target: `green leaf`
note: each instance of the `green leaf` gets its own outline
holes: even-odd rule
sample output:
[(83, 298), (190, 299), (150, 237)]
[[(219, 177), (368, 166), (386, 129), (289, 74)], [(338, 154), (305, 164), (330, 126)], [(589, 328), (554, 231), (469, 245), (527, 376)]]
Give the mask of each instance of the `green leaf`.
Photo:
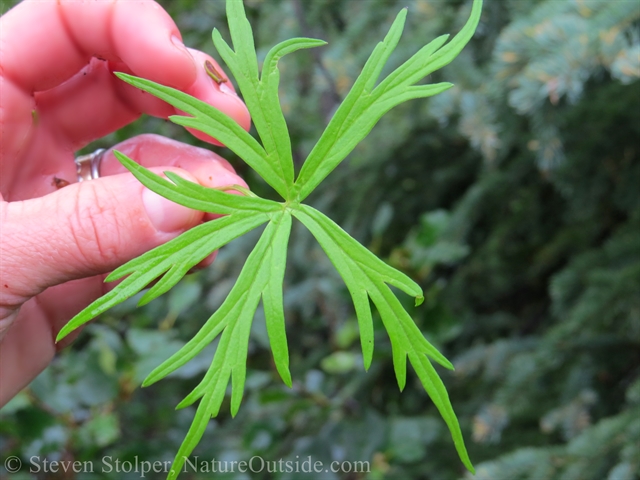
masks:
[(328, 174), (336, 168), (339, 164), (371, 130), (382, 116), (396, 105), (411, 99), (430, 96), (450, 88), (451, 84), (445, 83), (426, 88), (428, 86), (411, 86), (434, 71), (450, 63), (458, 54), (471, 38), (479, 21), (483, 0), (474, 0), (471, 16), (463, 28), (449, 44), (439, 50), (447, 39), (447, 36), (439, 37), (423, 48), (392, 73), (374, 89), (374, 85), (391, 52), (397, 44), (403, 29), (407, 10), (401, 10), (384, 40), (375, 48), (349, 93), (334, 115), (322, 136), (306, 160), (296, 181), (296, 198), (300, 201), (307, 197)]
[(329, 219), (313, 208), (302, 205), (292, 213), (311, 231), (343, 278), (352, 296), (361, 330), (361, 338), (365, 367), (371, 362), (373, 336), (371, 323), (371, 314), (367, 299), (367, 294), (372, 299), (379, 312), (392, 344), (394, 367), (399, 386), (402, 391), (406, 383), (406, 364), (407, 356), (416, 371), (425, 389), (443, 416), (449, 428), (457, 450), (465, 466), (473, 472), (473, 467), (468, 457), (459, 425), (451, 404), (441, 381), (427, 357), (427, 355), (446, 368), (453, 369), (452, 364), (426, 340), (400, 302), (386, 284), (391, 284), (418, 298), (422, 298), (422, 292), (416, 284), (403, 274), (383, 263)]
[(291, 226), (291, 214), (286, 214), (282, 220), (282, 224), (276, 232), (266, 260), (269, 264), (270, 276), (262, 294), (268, 337), (277, 371), (286, 385), (292, 387), (292, 381), (289, 369), (289, 358), (286, 334), (283, 300), (283, 288), (288, 242)]
[(391, 91), (401, 85), (411, 84), (416, 82), (409, 82), (410, 77), (422, 68), (428, 66), (433, 54), (444, 45), (450, 36), (448, 33), (435, 39), (423, 47), (408, 60), (390, 74), (387, 77), (379, 86), (376, 90), (378, 94)]
[[(248, 258), (233, 288), (221, 306), (205, 323), (196, 335), (179, 351), (156, 368), (144, 381), (143, 386), (151, 385), (181, 367), (193, 358), (215, 339), (220, 332), (236, 318), (240, 316), (249, 303), (255, 302), (255, 307), (251, 308), (251, 319), (257, 307), (260, 297), (264, 292), (272, 287), (271, 283), (278, 282), (281, 289), (284, 266), (273, 269), (273, 262), (281, 260), (283, 249), (285, 252), (291, 225), (291, 217), (289, 213), (283, 211), (273, 215), (260, 240)], [(279, 303), (282, 303), (280, 291)], [(278, 303), (277, 294), (274, 303)]]
[(141, 300), (145, 303), (165, 292), (179, 281), (186, 272), (214, 251), (234, 239), (264, 223), (269, 219), (267, 214), (260, 212), (240, 212), (211, 221), (195, 227), (169, 242), (148, 252), (117, 269), (106, 280), (111, 281), (126, 275), (130, 275), (112, 290), (88, 306), (68, 322), (57, 335), (56, 341), (59, 341), (72, 331), (114, 306), (133, 296), (167, 271), (170, 279), (158, 282)]
[[(282, 310), (282, 295), (281, 287), (285, 268), (280, 262), (286, 249), (291, 226), (291, 215), (286, 211), (274, 214), (244, 266), (236, 283), (221, 307), (215, 312), (191, 341), (153, 371), (144, 382), (144, 386), (154, 383), (182, 366), (192, 359), (219, 334), (223, 332), (210, 368), (202, 381), (176, 408), (183, 408), (202, 398), (192, 425), (173, 463), (172, 471), (179, 472), (186, 459), (200, 439), (204, 431), (202, 419), (218, 415), (230, 377), (232, 382), (231, 413), (235, 417), (241, 403), (246, 377), (247, 350), (251, 324), (261, 297), (274, 296), (275, 284), (281, 290), (270, 300), (275, 306), (275, 314)], [(286, 338), (282, 335), (272, 346), (280, 374), (290, 384)], [(170, 473), (169, 478), (175, 478), (174, 473)]]
[[(375, 305), (390, 338), (395, 373), (401, 391), (406, 385), (407, 359), (446, 422), (459, 455), (466, 467), (473, 472), (454, 411), (444, 386), (430, 359), (452, 370), (452, 364), (425, 338), (390, 287), (395, 287), (415, 298), (416, 306), (423, 302), (422, 290), (414, 281), (378, 258), (318, 210), (300, 203), (362, 141), (384, 114), (400, 103), (445, 92), (452, 84), (418, 85), (423, 78), (452, 61), (473, 35), (480, 18), (482, 0), (475, 0), (469, 20), (449, 44), (447, 35), (436, 38), (378, 83), (380, 74), (401, 37), (408, 10), (399, 12), (385, 39), (376, 46), (355, 83), (304, 164), (295, 183), (290, 137), (278, 99), (279, 73), (277, 66), (280, 57), (298, 50), (323, 45), (321, 40), (299, 38), (283, 41), (268, 52), (260, 75), (252, 31), (241, 0), (227, 0), (227, 14), (234, 51), (215, 29), (212, 34), (214, 44), (235, 77), (256, 126), (262, 145), (224, 113), (183, 92), (123, 73), (115, 74), (121, 79), (160, 98), (190, 116), (171, 116), (174, 123), (201, 131), (220, 140), (244, 160), (286, 200), (283, 204), (259, 198), (241, 186), (228, 186), (244, 195), (236, 195), (194, 184), (169, 171), (163, 179), (117, 151), (116, 156), (147, 188), (186, 207), (228, 215), (198, 226), (115, 270), (106, 280), (126, 279), (75, 317), (59, 332), (58, 339), (110, 308), (157, 281), (141, 298), (142, 305), (172, 288), (195, 264), (228, 242), (268, 221), (266, 228), (248, 258), (227, 298), (192, 339), (151, 372), (142, 385), (148, 386), (174, 372), (201, 353), (204, 348), (220, 336), (213, 359), (202, 381), (176, 406), (181, 409), (200, 400), (192, 424), (176, 456), (169, 478), (177, 477), (185, 461), (200, 440), (210, 419), (218, 414), (228, 386), (231, 381), (231, 414), (236, 415), (244, 393), (249, 338), (254, 314), (262, 298), (268, 336), (277, 371), (288, 386), (292, 384), (285, 327), (283, 291), (287, 247), (293, 215), (304, 224), (316, 238), (344, 280), (353, 300), (359, 327), (364, 366), (368, 369), (373, 359), (374, 335), (371, 302)], [(324, 361), (324, 368), (344, 372), (352, 368), (354, 354), (339, 351)]]
[(277, 89), (279, 82), (279, 72), (277, 68), (277, 63), (283, 56), (301, 49), (313, 48), (323, 46), (328, 43), (320, 39), (302, 38), (293, 38), (282, 42), (273, 47), (267, 54), (263, 63), (262, 75), (261, 78), (263, 83), (268, 83), (274, 91), (270, 95), (269, 100), (277, 99)]
[(113, 151), (116, 157), (143, 185), (166, 198), (190, 208), (202, 211), (220, 214), (228, 214), (240, 211), (271, 212), (281, 209), (281, 205), (276, 202), (260, 198), (229, 194), (219, 190), (205, 187), (187, 180), (172, 172), (164, 172), (171, 182), (145, 168), (118, 151)]
[(401, 272), (385, 263), (349, 235), (338, 225), (316, 209), (306, 205), (301, 205), (292, 211), (293, 215), (297, 218), (314, 234), (322, 232), (348, 256), (349, 262), (365, 266), (376, 273), (383, 281), (400, 289), (409, 295), (414, 296), (420, 304), (423, 299), (422, 290), (417, 283)]
[(433, 366), (425, 356), (418, 353), (413, 352), (408, 354), (409, 360), (414, 368), (420, 380), (445, 421), (451, 433), (454, 443), (456, 449), (460, 458), (465, 466), (471, 473), (476, 473), (467, 452), (457, 418), (453, 409), (445, 386), (435, 370)]
[(385, 39), (376, 46), (350, 91), (336, 112), (319, 140), (305, 161), (296, 182), (298, 193), (297, 198), (301, 201), (346, 157), (347, 153), (340, 158), (334, 154), (338, 140), (346, 139), (352, 144), (349, 151), (369, 132), (364, 132), (356, 137), (350, 129), (353, 119), (361, 115), (369, 103), (368, 96), (391, 52), (397, 44), (403, 29), (407, 12), (404, 8), (397, 16)]
[(412, 85), (424, 78), (428, 75), (452, 62), (472, 38), (480, 19), (482, 8), (482, 0), (474, 0), (470, 17), (457, 35), (445, 47), (439, 47), (444, 44), (448, 37), (447, 35), (439, 37), (426, 46), (393, 73), (389, 75), (385, 82), (381, 83), (379, 87), (382, 91), (387, 92), (401, 85)]
[(229, 0), (227, 4), (227, 15), (235, 53), (216, 30), (212, 31), (212, 38), (217, 50), (231, 71), (238, 85), (244, 100), (252, 115), (252, 119), (264, 146), (265, 151), (278, 175), (285, 185), (285, 193), (278, 191), (285, 199), (290, 200), (294, 179), (294, 172), (290, 138), (278, 97), (279, 74), (276, 63), (282, 56), (300, 49), (317, 47), (327, 43), (320, 40), (301, 38), (294, 38), (281, 43), (272, 48), (266, 57), (261, 78), (258, 73), (257, 59), (251, 26), (246, 18), (243, 5), (241, 0)]
[(287, 188), (285, 183), (269, 160), (263, 147), (248, 133), (241, 128), (234, 120), (210, 105), (191, 96), (170, 87), (163, 86), (151, 81), (115, 71), (115, 75), (126, 82), (163, 100), (180, 110), (192, 115), (192, 117), (180, 116), (172, 116), (168, 119), (179, 125), (196, 129), (216, 138), (245, 161), (250, 166), (270, 185), (282, 196), (286, 198)]
[(194, 450), (202, 437), (211, 417), (210, 413), (213, 409), (213, 404), (217, 401), (216, 390), (211, 390), (200, 403), (195, 416), (185, 438), (176, 455), (175, 459), (167, 476), (167, 480), (173, 480), (177, 478), (185, 462), (186, 457)]

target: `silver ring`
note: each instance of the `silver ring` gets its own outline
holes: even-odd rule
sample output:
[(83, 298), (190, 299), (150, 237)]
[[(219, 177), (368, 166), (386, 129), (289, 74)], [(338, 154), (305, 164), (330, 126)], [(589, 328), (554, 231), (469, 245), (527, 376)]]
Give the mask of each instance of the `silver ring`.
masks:
[(81, 182), (96, 179), (100, 177), (99, 171), (102, 158), (106, 150), (101, 148), (89, 154), (79, 156), (74, 159), (76, 165), (76, 169), (78, 182)]

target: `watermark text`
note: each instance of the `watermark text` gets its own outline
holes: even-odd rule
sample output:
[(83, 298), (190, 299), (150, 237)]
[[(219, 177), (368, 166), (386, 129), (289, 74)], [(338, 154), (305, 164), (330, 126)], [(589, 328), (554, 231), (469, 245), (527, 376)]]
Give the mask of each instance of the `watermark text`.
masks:
[[(314, 475), (327, 472), (338, 473), (370, 473), (370, 461), (333, 461), (329, 463), (314, 459), (310, 456), (271, 460), (256, 455), (246, 460), (224, 460), (194, 456), (184, 458), (184, 462), (181, 468), (182, 473), (294, 473)], [(151, 461), (142, 459), (137, 456), (124, 460), (110, 456), (105, 456), (95, 461), (52, 460), (45, 457), (33, 456), (29, 458), (23, 463), (23, 459), (16, 456), (9, 456), (3, 462), (4, 470), (9, 474), (23, 471), (35, 474), (58, 473), (114, 473), (137, 474), (140, 478), (159, 473), (169, 473), (173, 467), (173, 461)]]

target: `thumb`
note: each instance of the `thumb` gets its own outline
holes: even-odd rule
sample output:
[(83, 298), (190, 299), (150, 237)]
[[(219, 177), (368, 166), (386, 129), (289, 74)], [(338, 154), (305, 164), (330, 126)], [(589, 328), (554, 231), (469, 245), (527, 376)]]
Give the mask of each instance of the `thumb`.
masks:
[[(0, 255), (6, 272), (13, 272), (3, 286), (5, 292), (27, 299), (49, 287), (71, 280), (106, 273), (133, 258), (171, 239), (202, 221), (204, 213), (178, 205), (150, 191), (129, 173), (125, 173), (73, 184), (45, 196), (19, 202), (3, 203)], [(177, 168), (162, 168), (174, 172), (190, 180), (196, 181), (188, 172)]]

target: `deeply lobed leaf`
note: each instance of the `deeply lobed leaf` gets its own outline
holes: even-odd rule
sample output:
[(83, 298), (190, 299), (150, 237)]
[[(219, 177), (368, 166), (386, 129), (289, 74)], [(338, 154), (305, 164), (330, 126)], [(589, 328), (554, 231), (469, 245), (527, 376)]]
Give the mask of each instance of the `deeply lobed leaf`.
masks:
[(212, 35), (213, 43), (235, 78), (242, 93), (244, 100), (252, 115), (252, 119), (264, 147), (265, 151), (284, 186), (283, 191), (277, 190), (287, 201), (292, 199), (291, 192), (294, 181), (294, 171), (289, 134), (278, 97), (279, 74), (276, 63), (282, 56), (300, 49), (317, 47), (326, 44), (320, 40), (301, 38), (290, 39), (273, 47), (267, 55), (261, 77), (258, 72), (257, 61), (252, 29), (245, 15), (242, 0), (228, 0), (226, 10), (235, 53), (215, 29)]
[[(109, 292), (88, 306), (71, 319), (58, 333), (55, 341), (59, 341), (71, 332), (107, 310), (133, 296), (163, 274), (170, 276), (164, 283), (162, 278), (143, 298), (142, 303), (145, 303), (165, 292), (178, 282), (186, 272), (213, 252), (232, 240), (244, 234), (269, 220), (268, 215), (262, 212), (241, 212), (217, 219), (195, 227), (169, 242), (148, 252), (115, 270), (108, 278), (109, 282), (126, 275), (130, 275)], [(181, 273), (177, 276), (171, 269), (178, 269)]]
[(114, 151), (116, 157), (143, 185), (166, 198), (189, 208), (202, 211), (220, 214), (229, 214), (241, 211), (263, 212), (267, 213), (279, 210), (281, 206), (276, 202), (260, 198), (229, 194), (217, 189), (207, 188), (187, 180), (172, 172), (164, 172), (171, 181), (164, 179), (138, 164), (120, 152)]
[(372, 254), (327, 217), (311, 207), (303, 205), (292, 212), (312, 233), (343, 278), (352, 296), (360, 328), (365, 369), (370, 365), (373, 348), (373, 330), (371, 313), (368, 298), (370, 297), (376, 306), (391, 340), (394, 366), (400, 389), (404, 388), (406, 381), (406, 361), (408, 357), (424, 387), (448, 425), (460, 457), (467, 468), (473, 471), (473, 467), (467, 454), (459, 424), (443, 384), (427, 357), (428, 356), (446, 368), (453, 369), (452, 364), (426, 340), (407, 312), (386, 284), (391, 284), (415, 296), (419, 304), (422, 299), (421, 289), (408, 277), (385, 264), (378, 259), (373, 263), (368, 256)]
[(445, 46), (448, 36), (437, 37), (375, 86), (386, 62), (400, 40), (407, 13), (405, 8), (399, 13), (384, 40), (376, 46), (358, 78), (294, 180), (290, 138), (278, 97), (279, 72), (276, 65), (281, 57), (296, 50), (324, 45), (320, 40), (300, 38), (284, 41), (269, 50), (260, 75), (252, 32), (241, 0), (227, 0), (227, 12), (234, 51), (214, 29), (213, 42), (234, 76), (251, 113), (262, 144), (216, 108), (177, 90), (122, 73), (115, 74), (121, 79), (160, 98), (190, 116), (171, 116), (174, 123), (202, 131), (220, 140), (245, 161), (286, 200), (284, 204), (261, 199), (238, 186), (237, 190), (247, 195), (234, 195), (194, 184), (169, 171), (163, 179), (116, 151), (117, 158), (149, 189), (186, 207), (228, 215), (204, 224), (116, 269), (106, 280), (124, 279), (118, 286), (74, 317), (61, 331), (57, 339), (158, 280), (140, 299), (142, 305), (172, 288), (188, 270), (214, 250), (263, 223), (269, 222), (246, 262), (232, 290), (218, 310), (205, 323), (197, 334), (181, 349), (155, 369), (142, 384), (148, 386), (180, 368), (220, 336), (211, 366), (198, 386), (176, 407), (181, 408), (200, 401), (192, 424), (176, 456), (169, 478), (176, 478), (186, 459), (200, 440), (211, 417), (217, 415), (231, 379), (231, 412), (235, 416), (241, 403), (246, 376), (247, 351), (251, 324), (261, 298), (264, 307), (267, 330), (276, 367), (284, 382), (291, 387), (282, 291), (292, 214), (311, 231), (338, 270), (351, 294), (358, 320), (365, 368), (371, 365), (374, 346), (373, 322), (370, 299), (376, 307), (391, 341), (394, 367), (400, 389), (405, 387), (407, 358), (448, 425), (461, 460), (473, 472), (454, 411), (444, 386), (430, 360), (452, 369), (451, 363), (427, 341), (391, 289), (391, 285), (416, 298), (416, 306), (423, 302), (422, 290), (413, 280), (383, 262), (319, 211), (300, 203), (351, 152), (388, 110), (405, 101), (431, 96), (449, 89), (452, 84), (415, 85), (427, 75), (452, 61), (472, 36), (480, 17), (482, 0), (474, 0), (471, 16), (461, 31)]
[(285, 210), (271, 215), (271, 220), (247, 260), (233, 288), (221, 306), (210, 318), (192, 340), (153, 371), (144, 382), (145, 386), (154, 383), (182, 366), (195, 357), (207, 345), (223, 332), (211, 365), (203, 380), (176, 408), (184, 408), (201, 398), (194, 421), (175, 458), (169, 478), (175, 478), (202, 435), (206, 426), (200, 419), (214, 417), (218, 414), (230, 377), (232, 382), (231, 413), (235, 417), (242, 399), (246, 375), (247, 352), (251, 323), (262, 296), (264, 302), (270, 338), (277, 337), (272, 344), (278, 369), (285, 383), (292, 385), (288, 362), (288, 349), (284, 333), (282, 295), (282, 281), (284, 273), (286, 251), (291, 225), (291, 214)]
[(479, 21), (483, 0), (474, 0), (472, 12), (469, 19), (455, 38), (447, 46), (442, 47), (448, 36), (441, 36), (426, 46), (394, 71), (374, 89), (374, 85), (391, 52), (397, 45), (405, 23), (406, 9), (401, 10), (384, 40), (376, 47), (349, 93), (331, 120), (327, 128), (305, 162), (296, 183), (296, 197), (300, 202), (309, 195), (320, 183), (355, 147), (368, 134), (378, 121), (389, 109), (409, 99), (430, 96), (450, 88), (451, 84), (442, 84), (432, 89), (417, 87), (418, 89), (410, 90), (415, 83), (421, 80), (429, 74), (451, 62), (468, 42), (473, 34)]
[(180, 110), (192, 115), (192, 117), (180, 116), (172, 116), (168, 118), (174, 123), (199, 130), (219, 140), (251, 166), (258, 174), (282, 196), (286, 196), (287, 188), (285, 183), (269, 160), (263, 147), (248, 133), (232, 119), (210, 105), (178, 90), (158, 84), (154, 82), (122, 73), (114, 73), (122, 80), (163, 100)]

